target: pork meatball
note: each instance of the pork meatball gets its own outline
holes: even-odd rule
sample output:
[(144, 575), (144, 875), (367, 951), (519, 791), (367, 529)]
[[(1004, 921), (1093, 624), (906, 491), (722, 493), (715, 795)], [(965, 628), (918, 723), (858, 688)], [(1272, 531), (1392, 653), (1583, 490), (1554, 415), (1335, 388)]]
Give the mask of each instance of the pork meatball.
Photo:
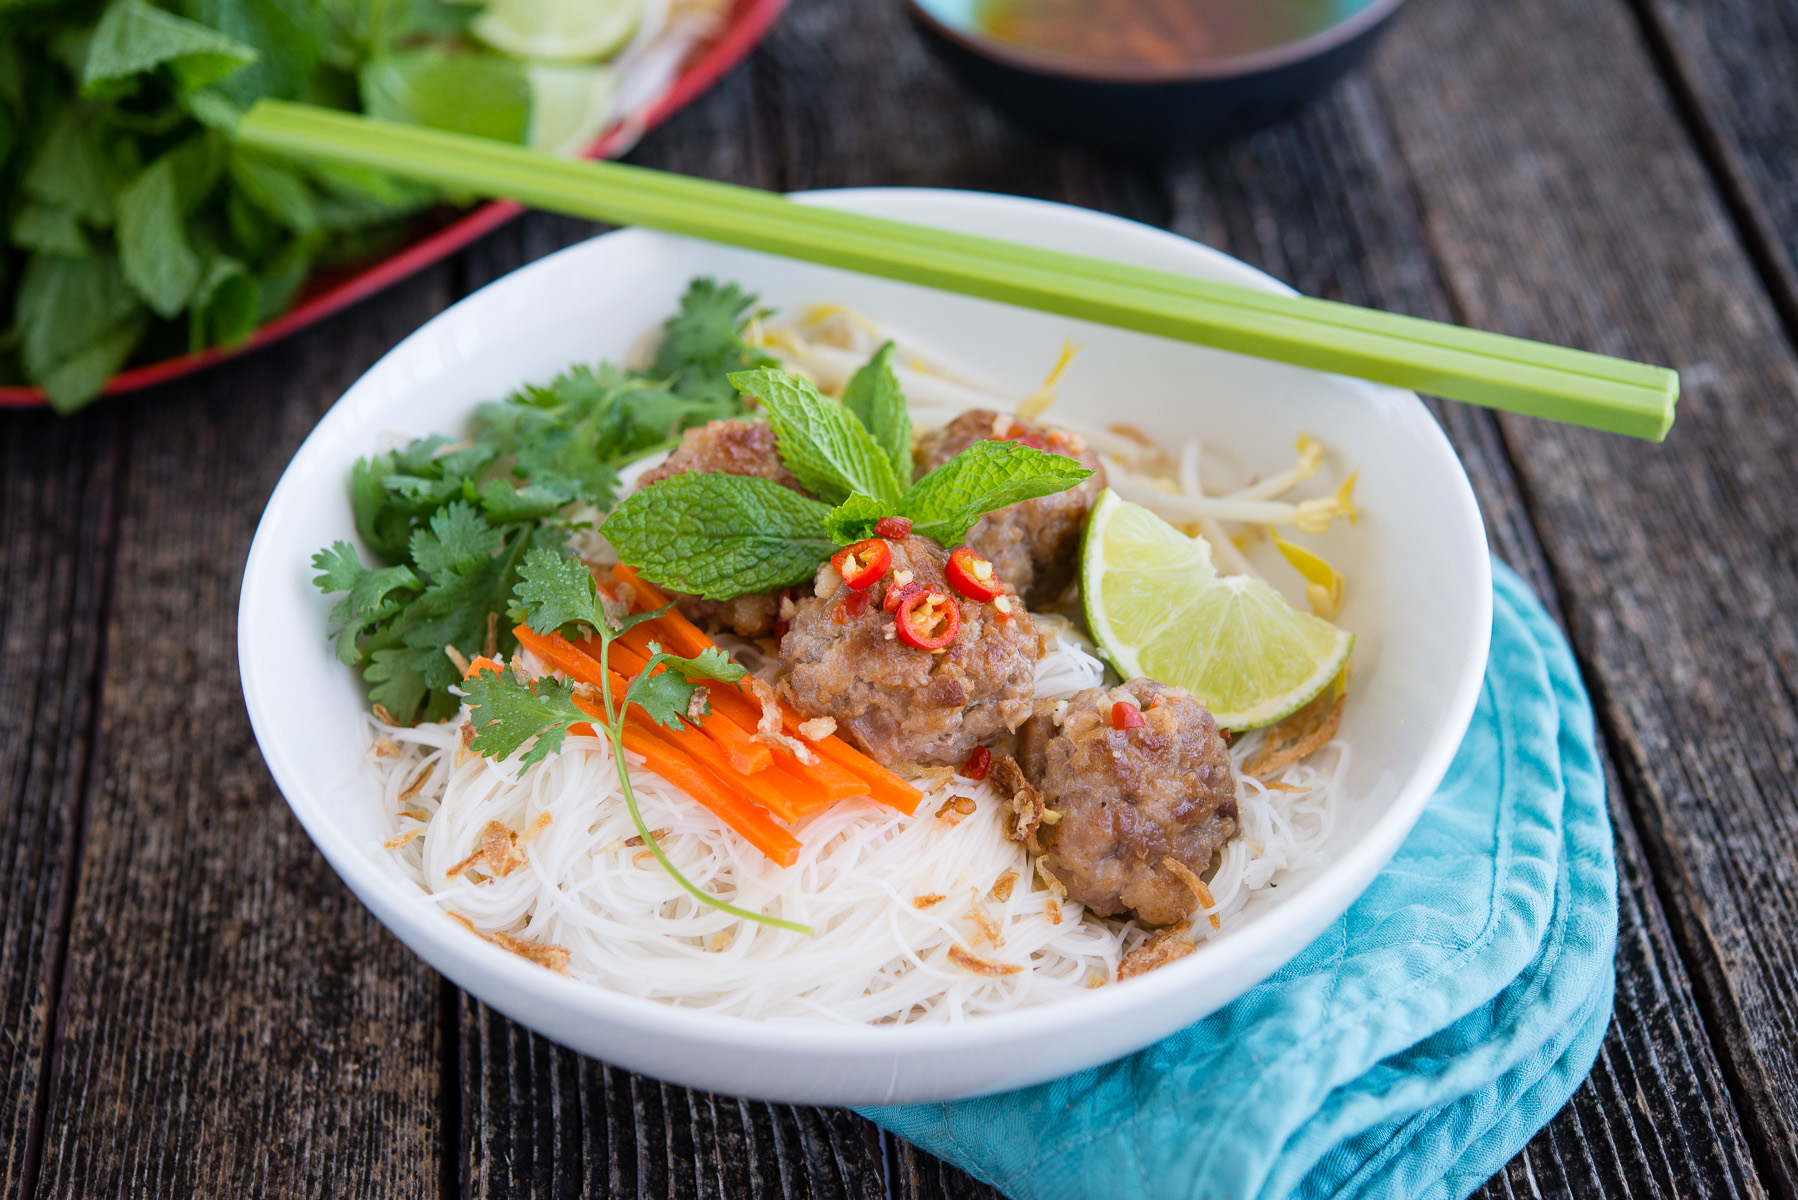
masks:
[(1056, 603), (1074, 577), (1079, 534), (1094, 501), (1106, 485), (1106, 475), (1098, 454), (1079, 437), (1051, 426), (1024, 423), (990, 410), (978, 409), (965, 412), (940, 429), (924, 435), (915, 449), (916, 476), (920, 477), (974, 443), (985, 439), (1018, 440), (1036, 448), (1076, 459), (1095, 474), (1076, 487), (1060, 493), (1022, 502), (985, 515), (968, 533), (967, 544), (994, 565), (1002, 579), (1015, 586), (1030, 606), (1041, 608)]
[[(1055, 703), (1045, 701), (1018, 733), (1018, 765), (1046, 808), (1061, 814), (1055, 824), (1044, 823), (1037, 831), (1045, 862), (1074, 898), (1098, 916), (1132, 913), (1144, 926), (1168, 925), (1189, 917), (1199, 905), (1190, 881), (1207, 872), (1217, 851), (1239, 831), (1235, 778), (1226, 745), (1210, 712), (1185, 691), (1138, 677), (1113, 690), (1087, 689), (1069, 701), (1059, 729), (1054, 724)], [(1139, 707), (1143, 724), (1114, 729), (1113, 706), (1121, 701)]]
[[(956, 595), (945, 583), (946, 552), (932, 539), (914, 536), (889, 542), (893, 562), (883, 578), (861, 593), (852, 592), (829, 563), (818, 569), (814, 596), (799, 601), (779, 650), (786, 669), (778, 687), (806, 717), (828, 716), (861, 748), (882, 764), (960, 764), (976, 745), (1017, 728), (1031, 713), (1039, 643), (1031, 617), (1011, 592), (985, 604)], [(896, 616), (883, 608), (889, 589), (910, 586), (931, 587), (953, 602), (961, 623), (953, 641), (937, 652), (918, 648), (897, 637)]]
[[(810, 496), (777, 454), (775, 432), (766, 422), (722, 418), (686, 431), (679, 445), (662, 464), (644, 473), (639, 484), (644, 487), (685, 472), (712, 472), (765, 478), (802, 495)], [(697, 625), (715, 631), (722, 627), (745, 637), (766, 637), (774, 634), (778, 620), (778, 594), (752, 594), (721, 601), (680, 593), (671, 593), (679, 610)]]

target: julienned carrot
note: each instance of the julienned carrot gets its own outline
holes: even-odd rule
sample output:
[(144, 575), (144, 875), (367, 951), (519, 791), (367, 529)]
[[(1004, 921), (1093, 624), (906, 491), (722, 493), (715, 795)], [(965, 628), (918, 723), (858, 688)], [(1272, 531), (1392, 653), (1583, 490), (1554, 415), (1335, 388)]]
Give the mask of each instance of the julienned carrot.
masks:
[[(663, 639), (669, 648), (685, 656), (695, 656), (707, 649), (715, 646), (715, 642), (676, 609), (672, 609), (654, 622), (663, 628), (665, 635)], [(635, 569), (624, 564), (615, 564), (611, 571), (617, 582), (630, 584), (633, 592), (633, 607), (641, 612), (669, 604), (669, 598), (653, 585), (643, 580)]]
[[(773, 764), (773, 753), (769, 747), (755, 742), (751, 733), (715, 709), (700, 722), (701, 730), (719, 744), (729, 756), (732, 768), (739, 774), (750, 776), (766, 770)], [(614, 669), (630, 675), (637, 675), (648, 665), (647, 655), (614, 641), (609, 649), (609, 665)], [(590, 642), (584, 642), (578, 646), (585, 651)]]
[(710, 772), (685, 753), (656, 734), (633, 723), (624, 726), (623, 737), (625, 748), (643, 757), (649, 769), (680, 788), (696, 801), (706, 807), (773, 861), (783, 866), (791, 866), (797, 859), (800, 843), (792, 833), (778, 823), (765, 808), (734, 795)]
[[(822, 762), (810, 768), (794, 759), (777, 758), (777, 764), (792, 769), (803, 778), (820, 780), (838, 778), (843, 774), (858, 781), (861, 786), (850, 795), (867, 794), (880, 802), (910, 815), (915, 812), (923, 794), (898, 776), (863, 755), (834, 734), (822, 739), (808, 739), (797, 730), (802, 718), (783, 702), (781, 706), (784, 730), (814, 749)], [(761, 715), (759, 703), (727, 684), (708, 683), (714, 706), (739, 722), (754, 727)], [(834, 784), (818, 783), (826, 791), (832, 790)]]
[(503, 669), (498, 662), (485, 656), (478, 656), (469, 662), (468, 667), (462, 678), (469, 679), (485, 670), (498, 672)]
[[(781, 703), (785, 731), (806, 741), (821, 757), (838, 765), (867, 783), (867, 792), (879, 801), (908, 814), (914, 813), (923, 793), (834, 735), (819, 740), (806, 739), (797, 731), (801, 719), (787, 704)], [(694, 656), (717, 644), (675, 609), (659, 618), (636, 626), (630, 634), (644, 631), (645, 644), (648, 637), (647, 627), (655, 626), (662, 640), (686, 656)], [(760, 717), (759, 706), (728, 685), (711, 685), (713, 702), (748, 728), (755, 729)], [(639, 610), (667, 604), (667, 597), (626, 564), (615, 564), (611, 572), (617, 581), (630, 584)], [(728, 704), (727, 697), (739, 698), (751, 713), (745, 721), (742, 710)]]

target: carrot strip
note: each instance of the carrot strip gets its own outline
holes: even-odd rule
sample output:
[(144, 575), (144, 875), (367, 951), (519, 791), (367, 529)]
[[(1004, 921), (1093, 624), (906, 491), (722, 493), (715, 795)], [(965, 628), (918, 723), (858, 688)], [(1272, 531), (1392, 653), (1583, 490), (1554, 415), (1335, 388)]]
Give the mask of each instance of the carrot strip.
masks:
[[(797, 730), (801, 719), (784, 701), (781, 706), (786, 732), (803, 739), (823, 757), (865, 781), (868, 795), (909, 815), (914, 813), (923, 793), (835, 735), (817, 740), (805, 739)], [(661, 617), (630, 630), (632, 635), (650, 625), (668, 627), (667, 643), (678, 646), (680, 653), (691, 657), (717, 644), (675, 609)], [(754, 730), (760, 719), (759, 706), (732, 687), (726, 690), (724, 685), (710, 685), (714, 704), (746, 727)], [(631, 584), (635, 594), (643, 599), (646, 607), (660, 607), (668, 598), (626, 564), (617, 564), (611, 569), (615, 579)], [(731, 704), (729, 698), (721, 699), (721, 691), (741, 702), (741, 707)]]
[(466, 681), (485, 670), (499, 672), (503, 670), (500, 664), (493, 659), (483, 656), (479, 656), (469, 662), (468, 668), (463, 677)]
[(772, 813), (756, 803), (734, 795), (710, 772), (681, 750), (636, 723), (628, 723), (622, 732), (625, 748), (642, 756), (651, 770), (681, 789), (696, 801), (711, 811), (773, 861), (783, 866), (791, 866), (797, 859), (800, 842), (790, 831), (776, 822)]
[[(721, 746), (729, 756), (731, 768), (737, 773), (748, 776), (767, 770), (774, 762), (771, 747), (755, 742), (750, 732), (715, 708), (700, 723), (701, 730)], [(648, 657), (614, 640), (608, 651), (611, 668), (635, 676), (648, 666)], [(594, 656), (593, 638), (578, 645), (590, 655)]]

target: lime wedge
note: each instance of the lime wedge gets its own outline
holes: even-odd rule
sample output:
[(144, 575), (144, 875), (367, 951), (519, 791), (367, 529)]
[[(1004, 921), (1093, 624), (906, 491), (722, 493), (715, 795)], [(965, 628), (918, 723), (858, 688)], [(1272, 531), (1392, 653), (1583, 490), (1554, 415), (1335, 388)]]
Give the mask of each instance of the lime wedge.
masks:
[(642, 0), (491, 0), (484, 12), (470, 24), (471, 33), (490, 46), (514, 57), (565, 62), (591, 61), (604, 58), (618, 51), (634, 35), (642, 15)]
[(605, 65), (560, 63), (532, 63), (525, 69), (531, 92), (531, 111), (527, 139), (531, 148), (566, 157), (578, 157), (605, 129), (611, 121), (618, 82), (616, 69)]
[(1354, 636), (1319, 618), (1293, 609), (1272, 586), (1249, 575), (1218, 576), (1206, 540), (1185, 535), (1144, 507), (1125, 501), (1107, 488), (1094, 505), (1082, 540), (1081, 593), (1089, 628), (1100, 649), (1125, 679), (1142, 676), (1189, 689), (1225, 728), (1242, 732), (1276, 722), (1311, 701), (1340, 674), (1353, 646)]

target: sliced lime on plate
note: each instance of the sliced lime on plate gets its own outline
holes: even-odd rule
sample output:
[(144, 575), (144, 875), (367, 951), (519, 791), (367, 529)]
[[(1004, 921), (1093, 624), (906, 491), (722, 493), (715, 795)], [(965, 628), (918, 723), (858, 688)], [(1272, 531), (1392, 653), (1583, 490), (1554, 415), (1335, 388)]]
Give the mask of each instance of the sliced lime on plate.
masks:
[(643, 0), (491, 0), (482, 14), (469, 26), (474, 36), (501, 52), (520, 58), (566, 62), (594, 61), (610, 56), (625, 45), (637, 29), (643, 13)]
[(1317, 617), (1294, 609), (1271, 585), (1252, 576), (1218, 576), (1205, 539), (1185, 535), (1144, 507), (1124, 500), (1107, 488), (1094, 505), (1082, 540), (1081, 593), (1087, 622), (1097, 645), (1125, 679), (1142, 676), (1190, 690), (1226, 729), (1245, 731), (1277, 722), (1313, 699), (1339, 675), (1352, 649), (1354, 636)]
[(610, 124), (618, 87), (618, 72), (608, 65), (564, 63), (532, 63), (526, 69), (532, 100), (527, 142), (532, 148), (564, 157), (578, 157)]

